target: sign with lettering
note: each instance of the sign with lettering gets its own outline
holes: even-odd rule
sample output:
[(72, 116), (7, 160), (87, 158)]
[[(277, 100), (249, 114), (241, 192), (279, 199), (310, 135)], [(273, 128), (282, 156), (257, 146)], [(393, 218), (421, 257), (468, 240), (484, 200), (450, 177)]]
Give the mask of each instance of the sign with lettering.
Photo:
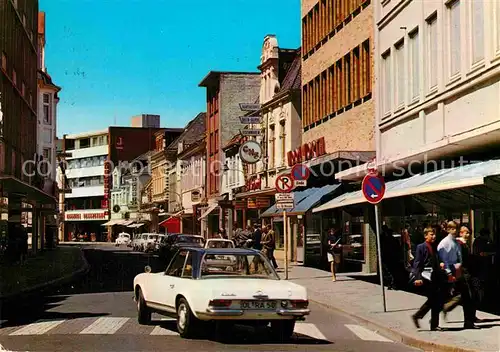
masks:
[(305, 144), (293, 151), (289, 151), (287, 154), (288, 166), (293, 167), (295, 164), (311, 160), (320, 156), (326, 154), (325, 138), (323, 137), (316, 140)]
[(240, 146), (239, 152), (240, 158), (244, 163), (249, 164), (254, 164), (258, 162), (261, 158), (262, 156), (262, 149), (261, 145), (257, 142), (252, 140), (248, 141), (247, 141)]
[(69, 212), (71, 213), (66, 212), (65, 215), (65, 221), (92, 221), (107, 220), (108, 218), (108, 212), (106, 211), (90, 212), (85, 212), (81, 211), (83, 212)]
[(261, 121), (260, 116), (242, 116), (240, 117), (239, 118), (241, 123), (244, 124), (260, 124)]
[(246, 185), (247, 191), (261, 190), (261, 178), (259, 177), (255, 177), (257, 178), (252, 178), (247, 180), (247, 184)]
[(138, 179), (137, 177), (133, 177), (131, 181), (131, 200), (130, 204), (132, 207), (137, 206), (138, 202), (137, 200), (138, 192)]
[(242, 129), (244, 130), (240, 130), (240, 134), (244, 136), (260, 136), (261, 134), (261, 130), (259, 129)]

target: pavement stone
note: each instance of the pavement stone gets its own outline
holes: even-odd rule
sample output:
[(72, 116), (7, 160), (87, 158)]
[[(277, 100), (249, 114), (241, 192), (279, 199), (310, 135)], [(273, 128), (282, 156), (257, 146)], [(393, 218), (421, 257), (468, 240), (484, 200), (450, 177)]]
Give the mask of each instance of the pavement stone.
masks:
[[(446, 322), (441, 315), (441, 326), (446, 331), (436, 332), (430, 332), (428, 323), (429, 315), (421, 321), (421, 329), (417, 330), (413, 324), (410, 317), (425, 301), (425, 297), (402, 291), (386, 291), (387, 312), (384, 312), (380, 286), (350, 277), (349, 274), (337, 274), (337, 282), (332, 282), (330, 273), (318, 269), (292, 265), (289, 269), (289, 279), (307, 288), (310, 300), (325, 305), (356, 317), (364, 322), (372, 325), (402, 342), (429, 351), (500, 351), (500, 316), (490, 314), (483, 312), (477, 312), (478, 318), (487, 320), (483, 323), (477, 324), (483, 328), (479, 330), (462, 330), (463, 324), (463, 316), (461, 306), (448, 314)], [(280, 276), (284, 276), (284, 272), (280, 272)]]

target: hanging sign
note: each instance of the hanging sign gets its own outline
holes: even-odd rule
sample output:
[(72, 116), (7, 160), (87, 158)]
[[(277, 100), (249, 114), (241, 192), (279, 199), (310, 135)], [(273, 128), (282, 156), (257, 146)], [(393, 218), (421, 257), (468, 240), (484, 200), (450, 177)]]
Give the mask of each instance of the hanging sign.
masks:
[(248, 141), (247, 141), (240, 146), (239, 152), (240, 158), (244, 163), (249, 164), (254, 164), (258, 162), (262, 157), (262, 149), (261, 145), (257, 142), (252, 140)]

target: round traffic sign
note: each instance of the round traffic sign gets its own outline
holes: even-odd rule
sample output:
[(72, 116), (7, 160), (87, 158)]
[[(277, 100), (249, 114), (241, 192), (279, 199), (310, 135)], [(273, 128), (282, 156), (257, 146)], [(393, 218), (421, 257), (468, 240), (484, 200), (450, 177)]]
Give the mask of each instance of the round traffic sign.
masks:
[(310, 176), (310, 170), (306, 165), (302, 164), (297, 164), (292, 167), (291, 174), (293, 180), (300, 181), (306, 181)]
[(275, 185), (276, 189), (278, 192), (287, 193), (292, 191), (294, 187), (294, 182), (290, 174), (285, 174), (287, 175), (280, 175), (276, 178)]
[(383, 178), (374, 173), (368, 173), (364, 178), (362, 182), (362, 192), (365, 198), (369, 203), (374, 204), (378, 204), (383, 198), (385, 194), (385, 182)]

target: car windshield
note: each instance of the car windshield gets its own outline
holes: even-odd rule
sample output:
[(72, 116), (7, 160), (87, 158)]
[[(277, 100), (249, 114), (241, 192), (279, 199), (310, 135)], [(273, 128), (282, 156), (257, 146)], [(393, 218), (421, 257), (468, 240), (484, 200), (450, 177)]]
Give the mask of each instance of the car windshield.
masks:
[(186, 243), (203, 244), (203, 238), (199, 237), (189, 236), (179, 236), (178, 238), (178, 242)]
[(201, 268), (201, 279), (212, 278), (230, 277), (241, 278), (253, 278), (279, 280), (279, 277), (274, 269), (260, 254), (216, 254), (206, 253), (202, 259)]
[(151, 240), (157, 240), (158, 239), (158, 235), (150, 235), (149, 238)]
[(231, 241), (209, 241), (207, 247), (210, 248), (232, 248), (234, 247)]
[(125, 238), (129, 238), (131, 237), (127, 234), (121, 234), (120, 237)]

